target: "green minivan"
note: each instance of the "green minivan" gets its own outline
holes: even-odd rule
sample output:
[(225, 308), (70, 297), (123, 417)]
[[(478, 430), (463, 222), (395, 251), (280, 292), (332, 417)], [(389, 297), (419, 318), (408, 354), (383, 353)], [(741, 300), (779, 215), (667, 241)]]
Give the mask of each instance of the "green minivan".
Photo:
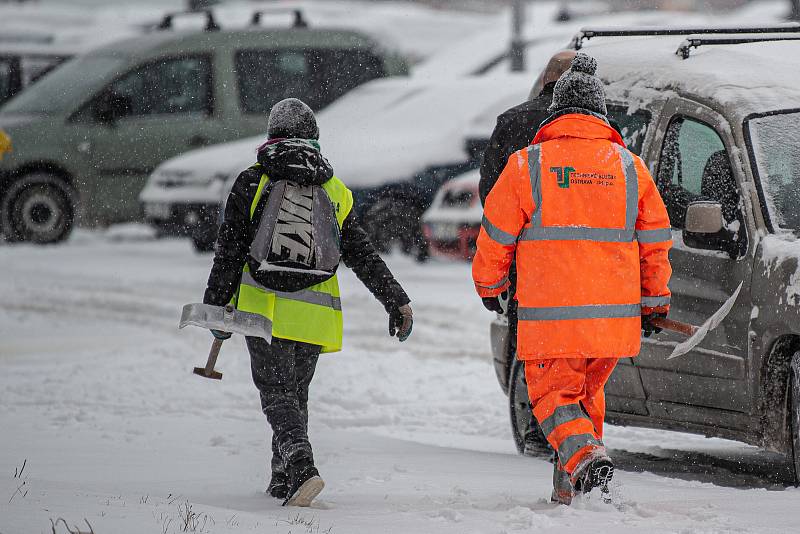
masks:
[(205, 30), (171, 31), (171, 16), (167, 16), (158, 31), (114, 43), (68, 61), (0, 107), (0, 130), (11, 140), (11, 149), (0, 156), (0, 227), (7, 241), (56, 242), (66, 238), (77, 221), (88, 226), (137, 219), (141, 216), (137, 197), (152, 170), (162, 161), (190, 149), (246, 137), (265, 131), (267, 113), (275, 102), (289, 96), (301, 98), (317, 111), (358, 85), (378, 77), (409, 74), (406, 59), (386, 49), (373, 38), (350, 30), (309, 28), (298, 12), (292, 28), (266, 28), (259, 25), (261, 13), (255, 13), (251, 27), (221, 31), (209, 11)]

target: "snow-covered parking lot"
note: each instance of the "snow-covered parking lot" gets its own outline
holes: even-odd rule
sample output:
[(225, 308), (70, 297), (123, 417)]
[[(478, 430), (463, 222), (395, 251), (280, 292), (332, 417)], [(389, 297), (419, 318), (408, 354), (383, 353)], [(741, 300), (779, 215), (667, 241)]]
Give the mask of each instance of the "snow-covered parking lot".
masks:
[(322, 357), (311, 392), (311, 437), (326, 488), (312, 509), (286, 509), (265, 495), (269, 431), (260, 409), (243, 340), (226, 341), (220, 359), (221, 383), (190, 375), (191, 367), (203, 364), (212, 338), (205, 331), (176, 329), (181, 305), (201, 299), (211, 258), (193, 253), (187, 240), (130, 240), (131, 232), (78, 232), (63, 247), (0, 246), (0, 534), (67, 533), (66, 526), (97, 534), (198, 532), (219, 533), (434, 533), (567, 532), (798, 532), (800, 493), (786, 481), (782, 459), (738, 443), (683, 434), (631, 428), (609, 427), (606, 440), (621, 465), (613, 490), (614, 506), (586, 499), (569, 508), (549, 504), (551, 464), (516, 455), (509, 433), (505, 398), (496, 382), (488, 351), (488, 315), (472, 292), (468, 264), (436, 263), (420, 266), (398, 255), (388, 262), (412, 297), (416, 321), (413, 337), (404, 345), (388, 337), (384, 311), (348, 271), (342, 275), (346, 345), (342, 353)]

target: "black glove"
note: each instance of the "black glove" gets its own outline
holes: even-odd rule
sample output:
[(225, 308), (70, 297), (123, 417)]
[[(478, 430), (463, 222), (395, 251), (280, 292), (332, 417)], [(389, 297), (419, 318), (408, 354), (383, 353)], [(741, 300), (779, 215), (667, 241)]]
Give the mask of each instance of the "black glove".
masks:
[(483, 306), (488, 310), (502, 315), (504, 312), (500, 300), (505, 300), (508, 296), (508, 292), (504, 292), (498, 297), (486, 297), (482, 298)]
[(641, 328), (642, 328), (644, 337), (648, 338), (654, 333), (659, 334), (663, 329), (652, 324), (652, 320), (656, 318), (666, 318), (668, 314), (662, 313), (650, 313), (652, 314), (642, 315), (641, 318)]
[(402, 342), (408, 339), (411, 334), (413, 326), (413, 315), (412, 310), (409, 304), (407, 304), (395, 309), (390, 312), (389, 321), (389, 336), (396, 337)]
[(229, 339), (232, 335), (232, 334), (228, 332), (224, 332), (219, 330), (211, 329), (210, 331), (215, 338), (223, 341)]

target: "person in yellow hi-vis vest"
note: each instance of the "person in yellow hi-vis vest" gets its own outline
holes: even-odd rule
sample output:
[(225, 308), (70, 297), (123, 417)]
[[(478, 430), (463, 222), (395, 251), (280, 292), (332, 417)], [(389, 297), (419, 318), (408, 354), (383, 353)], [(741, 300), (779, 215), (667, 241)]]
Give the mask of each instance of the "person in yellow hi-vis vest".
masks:
[[(219, 306), (232, 302), (241, 310), (262, 315), (272, 323), (272, 342), (254, 336), (246, 339), (250, 354), (253, 380), (260, 393), (262, 408), (273, 431), (271, 477), (267, 493), (289, 505), (308, 506), (325, 486), (315, 466), (308, 436), (308, 391), (320, 352), (338, 352), (342, 345), (342, 309), (336, 276), (300, 291), (286, 292), (268, 290), (253, 278), (247, 260), (272, 185), (284, 181), (301, 186), (321, 186), (329, 198), (339, 227), (341, 258), (389, 312), (389, 334), (404, 342), (411, 333), (413, 320), (408, 297), (373, 247), (354, 214), (352, 193), (333, 173), (333, 169), (320, 152), (318, 127), (312, 110), (300, 100), (292, 98), (277, 103), (271, 110), (268, 122), (268, 141), (257, 149), (257, 163), (239, 175), (228, 198), (215, 249), (215, 256), (203, 303)], [(226, 339), (230, 333), (212, 331), (216, 338)]]

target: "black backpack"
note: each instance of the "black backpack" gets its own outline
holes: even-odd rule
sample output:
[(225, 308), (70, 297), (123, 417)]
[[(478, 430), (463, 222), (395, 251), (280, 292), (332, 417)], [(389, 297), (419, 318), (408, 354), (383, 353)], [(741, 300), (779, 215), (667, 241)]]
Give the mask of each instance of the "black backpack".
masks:
[(269, 183), (264, 192), (266, 199), (254, 239), (251, 245), (248, 260), (251, 275), (256, 282), (272, 291), (293, 292), (308, 288), (333, 277), (338, 267), (341, 254), (341, 237), (333, 203), (324, 188), (319, 185), (300, 185), (287, 179)]

